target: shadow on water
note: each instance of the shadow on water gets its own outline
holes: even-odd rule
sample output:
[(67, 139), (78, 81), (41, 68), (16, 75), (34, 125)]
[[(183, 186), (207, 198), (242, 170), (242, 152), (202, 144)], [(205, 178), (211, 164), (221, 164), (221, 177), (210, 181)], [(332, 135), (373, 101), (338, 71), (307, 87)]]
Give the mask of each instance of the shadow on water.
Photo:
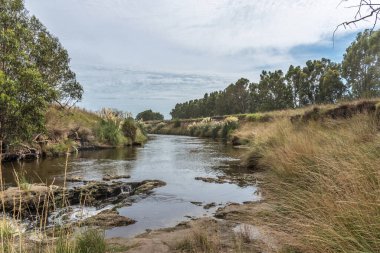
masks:
[[(83, 151), (69, 156), (68, 171), (68, 175), (87, 175), (89, 179), (100, 180), (103, 175), (113, 172), (129, 161), (136, 159), (138, 151), (138, 149), (130, 147), (121, 148), (87, 151)], [(25, 174), (28, 180), (32, 183), (44, 183), (62, 185), (63, 183), (64, 170), (66, 157), (64, 156), (59, 157), (17, 162), (3, 164), (3, 177), (7, 185), (14, 185), (15, 183), (13, 170), (20, 174)], [(95, 171), (96, 169), (100, 169), (100, 171)]]
[[(143, 232), (147, 229), (154, 229), (172, 226), (191, 217), (200, 217), (210, 215), (219, 207), (229, 202), (236, 202), (253, 201), (259, 198), (255, 193), (257, 188), (251, 186), (243, 187), (233, 184), (216, 184), (195, 180), (194, 177), (214, 177), (225, 174), (219, 167), (228, 167), (230, 162), (235, 162), (239, 156), (241, 151), (233, 148), (222, 143), (203, 139), (181, 136), (171, 136), (151, 135), (149, 141), (144, 147), (115, 149), (80, 152), (79, 154), (70, 156), (68, 170), (69, 176), (80, 176), (87, 180), (101, 180), (105, 174), (123, 175), (128, 174), (132, 177), (124, 181), (139, 181), (147, 179), (156, 179), (165, 181), (168, 185), (156, 189), (153, 194), (127, 207), (123, 207), (119, 209), (120, 214), (127, 216), (138, 222), (126, 227), (113, 228), (105, 232), (108, 237), (129, 237)], [(63, 181), (65, 158), (42, 159), (30, 162), (6, 164), (4, 174), (6, 182), (13, 182), (13, 168), (17, 171), (26, 171), (28, 177), (34, 182), (53, 182), (60, 185)], [(200, 206), (192, 204), (191, 202), (199, 202), (203, 205), (213, 202), (217, 203), (215, 207), (207, 210)]]

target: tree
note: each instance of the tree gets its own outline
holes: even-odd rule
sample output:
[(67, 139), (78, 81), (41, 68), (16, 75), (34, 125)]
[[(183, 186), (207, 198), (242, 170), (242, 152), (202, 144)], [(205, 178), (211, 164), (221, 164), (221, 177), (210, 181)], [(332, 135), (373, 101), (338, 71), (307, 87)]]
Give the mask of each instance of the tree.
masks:
[[(44, 125), (44, 116), (47, 106), (54, 101), (62, 101), (63, 98), (80, 99), (83, 91), (79, 83), (75, 81), (75, 75), (69, 68), (69, 59), (66, 52), (60, 45), (57, 39), (52, 37), (35, 17), (29, 17), (22, 0), (0, 0), (0, 141), (8, 144), (20, 140), (26, 140), (34, 133), (43, 131)], [(41, 38), (45, 38), (43, 44)]]
[(50, 88), (44, 81), (36, 66), (27, 53), (31, 47), (31, 37), (33, 36), (26, 23), (27, 19), (26, 12), (23, 7), (22, 1), (1, 1), (0, 24), (1, 29), (0, 34), (0, 141), (8, 144), (16, 140), (30, 137), (32, 133), (37, 132), (42, 130), (44, 125), (43, 116), (50, 96), (52, 92)]
[(378, 31), (371, 33), (368, 29), (362, 33), (359, 33), (355, 41), (347, 48), (342, 65), (342, 76), (345, 78), (352, 89), (352, 94), (355, 98), (364, 97), (371, 97), (380, 95), (380, 31)]
[(286, 75), (287, 84), (292, 87), (295, 108), (318, 103), (334, 103), (343, 97), (347, 92), (347, 88), (341, 80), (341, 68), (340, 64), (335, 63), (328, 59), (323, 58), (320, 60), (310, 60), (306, 62), (306, 66), (302, 68), (299, 66), (295, 67), (291, 65)]
[(158, 112), (154, 112), (150, 109), (139, 113), (136, 117), (136, 120), (148, 121), (153, 120), (163, 120), (164, 118), (164, 116)]
[(283, 109), (292, 108), (293, 104), (292, 87), (285, 82), (285, 78), (281, 70), (277, 70), (273, 72), (269, 71), (263, 71), (260, 77), (260, 81), (257, 86), (253, 86), (255, 89), (255, 93), (253, 94), (253, 98), (256, 102), (257, 106), (257, 111), (267, 111), (279, 109)]
[(54, 89), (53, 100), (57, 103), (64, 107), (73, 105), (77, 102), (81, 100), (83, 92), (83, 88), (76, 79), (76, 75), (70, 68), (70, 59), (66, 50), (62, 46), (58, 39), (49, 33), (40, 21), (36, 17), (32, 16), (29, 22), (29, 26), (34, 36), (33, 45), (31, 53), (31, 57), (38, 68), (44, 80)]
[(232, 84), (226, 88), (225, 93), (225, 99), (228, 111), (223, 114), (233, 114), (244, 113), (248, 112), (248, 104), (249, 94), (248, 90), (249, 80), (244, 78), (240, 78), (235, 84)]
[(292, 87), (293, 99), (293, 104), (295, 107), (299, 107), (307, 105), (311, 103), (309, 95), (309, 88), (306, 84), (307, 74), (303, 72), (303, 69), (299, 66), (295, 67), (291, 65), (288, 70), (286, 76), (285, 74), (285, 78), (288, 84)]

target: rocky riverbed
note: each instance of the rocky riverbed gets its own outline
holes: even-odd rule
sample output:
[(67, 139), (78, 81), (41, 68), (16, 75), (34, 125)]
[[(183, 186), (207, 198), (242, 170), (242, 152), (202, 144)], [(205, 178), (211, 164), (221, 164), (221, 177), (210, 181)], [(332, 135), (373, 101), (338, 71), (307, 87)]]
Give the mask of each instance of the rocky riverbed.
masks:
[[(48, 222), (47, 226), (53, 225), (57, 225), (56, 222), (61, 223), (80, 222), (85, 225), (95, 225), (106, 228), (133, 224), (135, 221), (124, 216), (119, 215), (116, 209), (118, 207), (131, 205), (134, 200), (139, 197), (141, 198), (151, 193), (154, 188), (164, 186), (165, 182), (158, 180), (145, 180), (140, 182), (126, 182), (114, 181), (110, 182), (96, 181), (85, 181), (83, 185), (68, 189), (54, 185), (34, 184), (22, 185), (18, 187), (10, 187), (0, 193), (0, 197), (3, 203), (0, 207), (0, 211), (3, 211), (9, 215), (15, 217), (22, 217), (23, 221), (37, 221), (45, 218)], [(74, 213), (79, 210), (83, 213), (79, 219), (72, 219), (79, 216)], [(33, 224), (28, 227), (32, 228)]]

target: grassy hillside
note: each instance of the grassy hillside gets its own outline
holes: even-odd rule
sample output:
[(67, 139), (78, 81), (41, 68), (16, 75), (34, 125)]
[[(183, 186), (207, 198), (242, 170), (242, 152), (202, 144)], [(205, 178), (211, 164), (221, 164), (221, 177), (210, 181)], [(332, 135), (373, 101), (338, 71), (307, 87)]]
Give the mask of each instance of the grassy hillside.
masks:
[[(252, 220), (258, 218), (275, 231), (285, 232), (288, 236), (286, 241), (290, 245), (285, 252), (380, 252), (380, 140), (380, 104), (376, 99), (336, 105), (328, 105), (297, 110), (280, 111), (255, 115), (234, 115), (238, 120), (236, 129), (228, 132), (227, 139), (232, 142), (247, 145), (247, 151), (244, 158), (245, 165), (254, 172), (259, 172), (263, 175), (261, 187), (266, 203), (271, 206), (271, 211), (259, 214), (251, 212)], [(209, 129), (218, 124), (225, 124), (227, 118), (215, 120), (182, 121), (180, 125), (175, 122), (156, 123), (152, 130), (170, 133), (190, 134), (192, 125), (196, 123), (198, 132), (191, 132), (196, 136), (208, 136)]]
[(68, 151), (72, 152), (79, 149), (102, 148), (139, 144), (143, 143), (146, 139), (144, 127), (139, 123), (129, 119), (107, 118), (96, 113), (87, 111), (79, 108), (65, 109), (53, 106), (46, 112), (46, 133), (37, 135), (33, 144), (39, 143), (46, 155), (57, 155)]

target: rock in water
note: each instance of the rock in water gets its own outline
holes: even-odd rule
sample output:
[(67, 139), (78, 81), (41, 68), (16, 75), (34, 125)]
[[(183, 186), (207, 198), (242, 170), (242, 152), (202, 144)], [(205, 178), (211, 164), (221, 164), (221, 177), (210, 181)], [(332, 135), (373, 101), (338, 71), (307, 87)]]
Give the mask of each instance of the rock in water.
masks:
[[(157, 180), (147, 180), (140, 182), (114, 182), (110, 183), (102, 182), (89, 182), (85, 185), (71, 189), (66, 189), (56, 186), (47, 186), (43, 184), (28, 184), (24, 190), (18, 187), (12, 187), (0, 193), (1, 200), (4, 200), (4, 211), (16, 215), (20, 214), (25, 217), (39, 213), (47, 208), (51, 210), (57, 207), (62, 207), (64, 202), (66, 206), (77, 205), (79, 204), (89, 206), (100, 207), (105, 205), (122, 203), (126, 202), (131, 195), (144, 194), (149, 194), (155, 188), (165, 185), (165, 182)], [(3, 205), (0, 205), (0, 211), (3, 211)]]
[(131, 177), (130, 175), (110, 175), (108, 174), (104, 176), (103, 179), (104, 181), (108, 181), (122, 179), (127, 179)]
[(112, 210), (105, 210), (101, 212), (96, 215), (85, 220), (84, 220), (82, 224), (86, 226), (96, 226), (104, 228), (109, 228), (122, 226), (126, 226), (132, 224), (134, 224), (136, 221), (127, 217), (123, 216), (122, 216), (115, 210), (110, 209)]
[(158, 187), (165, 186), (166, 184), (165, 182), (158, 180), (144, 180), (146, 181), (142, 181), (140, 185), (135, 189), (134, 193), (137, 194), (146, 193), (150, 193), (153, 189)]

